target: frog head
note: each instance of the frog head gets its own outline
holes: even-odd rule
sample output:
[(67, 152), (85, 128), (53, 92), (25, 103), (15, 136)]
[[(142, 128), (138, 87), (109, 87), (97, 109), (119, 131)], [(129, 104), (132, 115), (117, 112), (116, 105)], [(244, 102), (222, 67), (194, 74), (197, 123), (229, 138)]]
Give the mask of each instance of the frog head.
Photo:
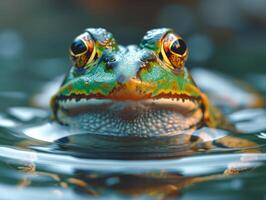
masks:
[(112, 34), (101, 28), (95, 29), (87, 29), (74, 40), (70, 48), (70, 53), (73, 63), (62, 84), (58, 91), (53, 97), (51, 101), (51, 105), (54, 117), (58, 121), (65, 124), (76, 124), (77, 126), (86, 127), (90, 130), (96, 130), (105, 134), (112, 132), (123, 135), (134, 135), (139, 132), (153, 134), (157, 131), (159, 135), (164, 134), (171, 134), (177, 130), (182, 130), (199, 126), (206, 122), (213, 126), (216, 122), (212, 116), (217, 110), (210, 109), (207, 97), (202, 93), (193, 80), (185, 65), (188, 55), (188, 50), (184, 40), (170, 29), (165, 28), (148, 31), (138, 46), (132, 45), (124, 47), (117, 44)]

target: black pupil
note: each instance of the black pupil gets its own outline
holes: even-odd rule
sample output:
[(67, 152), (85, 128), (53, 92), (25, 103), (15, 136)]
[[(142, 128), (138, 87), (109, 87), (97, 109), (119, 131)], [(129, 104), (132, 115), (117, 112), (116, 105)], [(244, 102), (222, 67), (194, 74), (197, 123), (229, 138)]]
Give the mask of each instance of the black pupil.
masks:
[(187, 48), (185, 42), (181, 39), (176, 40), (173, 44), (172, 43), (171, 50), (172, 52), (182, 55), (185, 53)]
[(71, 48), (71, 50), (75, 55), (83, 53), (87, 51), (87, 48), (84, 42), (80, 39), (79, 39), (77, 40), (76, 40), (72, 43)]

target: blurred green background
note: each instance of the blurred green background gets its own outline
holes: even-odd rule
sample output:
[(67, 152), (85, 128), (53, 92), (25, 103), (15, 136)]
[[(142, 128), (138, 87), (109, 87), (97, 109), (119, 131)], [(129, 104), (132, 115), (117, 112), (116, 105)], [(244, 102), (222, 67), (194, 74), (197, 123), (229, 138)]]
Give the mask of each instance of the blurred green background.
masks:
[(34, 88), (38, 90), (43, 82), (65, 72), (71, 64), (68, 58), (68, 48), (74, 37), (81, 33), (86, 27), (103, 27), (112, 32), (119, 43), (124, 45), (131, 44), (138, 44), (147, 30), (158, 27), (170, 27), (183, 36), (187, 42), (190, 49), (190, 54), (187, 66), (190, 68), (198, 66), (221, 71), (240, 77), (251, 73), (266, 74), (266, 0), (260, 0), (176, 0), (158, 1), (138, 0), (40, 0), (1, 0), (0, 5), (0, 63), (1, 67), (0, 80), (0, 90), (29, 90), (29, 83), (33, 80)]

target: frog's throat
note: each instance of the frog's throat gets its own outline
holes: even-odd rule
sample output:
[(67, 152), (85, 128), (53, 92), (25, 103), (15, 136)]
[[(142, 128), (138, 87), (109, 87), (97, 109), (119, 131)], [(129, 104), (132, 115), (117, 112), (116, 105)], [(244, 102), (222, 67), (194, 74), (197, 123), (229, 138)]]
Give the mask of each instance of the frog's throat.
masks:
[(105, 135), (128, 136), (142, 136), (140, 137), (155, 136), (172, 135), (176, 134), (180, 131), (190, 130), (192, 128), (196, 128), (202, 125), (203, 119), (203, 114), (200, 102), (198, 99), (189, 100), (189, 97), (177, 96), (170, 98), (168, 94), (166, 98), (160, 97), (134, 100), (122, 100), (100, 97), (94, 98), (90, 95), (82, 98), (76, 99), (76, 96), (67, 97), (57, 97), (57, 99), (53, 101), (55, 104), (55, 110), (54, 117), (61, 123), (69, 125), (73, 127), (85, 129), (94, 132)]
[(155, 107), (160, 108), (164, 107), (167, 110), (186, 110), (186, 112), (190, 112), (192, 110), (202, 109), (201, 99), (196, 97), (191, 97), (185, 94), (175, 95), (163, 93), (153, 97), (150, 95), (143, 95), (142, 97), (138, 96), (113, 96), (111, 95), (107, 97), (97, 94), (98, 95), (93, 94), (89, 95), (73, 95), (65, 97), (66, 96), (57, 96), (55, 101), (57, 105), (53, 105), (55, 111), (54, 115), (57, 116), (57, 112), (59, 109), (69, 114), (72, 113), (80, 113), (88, 111), (95, 108), (96, 106), (103, 105), (112, 105), (116, 104), (121, 106), (122, 105), (128, 107), (136, 107), (136, 105), (143, 105), (140, 107)]
[(199, 109), (203, 112), (203, 117), (202, 122), (209, 127), (215, 127), (226, 128), (230, 127), (230, 125), (221, 112), (214, 106), (210, 102), (206, 95), (202, 93), (198, 96), (190, 96), (186, 94), (172, 94), (162, 93), (156, 96), (148, 95), (147, 94), (140, 97), (134, 96), (136, 97), (130, 96), (132, 97), (126, 96), (118, 96), (112, 95), (106, 96), (98, 94), (92, 94), (88, 95), (82, 94), (73, 94), (69, 96), (54, 96), (51, 101), (51, 105), (53, 109), (53, 117), (59, 121), (58, 116), (58, 111), (65, 111), (70, 109), (80, 110), (85, 109), (89, 107), (110, 102), (130, 102), (128, 101), (135, 102), (153, 102), (162, 104), (162, 102), (168, 102), (172, 101), (172, 104), (179, 106), (183, 104), (184, 107), (188, 105), (194, 105), (193, 109)]
[(100, 104), (112, 104), (124, 102), (129, 102), (132, 104), (141, 104), (139, 103), (148, 104), (165, 105), (167, 104), (173, 106), (186, 107), (186, 103), (187, 104), (194, 109), (201, 108), (202, 104), (202, 100), (200, 96), (198, 97), (190, 96), (186, 94), (180, 94), (160, 93), (159, 95), (153, 96), (150, 94), (144, 94), (140, 96), (131, 94), (129, 95), (123, 94), (125, 95), (117, 95), (111, 94), (107, 96), (100, 94), (91, 94), (87, 95), (83, 94), (73, 94), (69, 96), (64, 96), (60, 95), (58, 96), (54, 96), (51, 100), (51, 106), (53, 110), (54, 115), (57, 119), (57, 110), (70, 110), (76, 109), (82, 107), (93, 107)]

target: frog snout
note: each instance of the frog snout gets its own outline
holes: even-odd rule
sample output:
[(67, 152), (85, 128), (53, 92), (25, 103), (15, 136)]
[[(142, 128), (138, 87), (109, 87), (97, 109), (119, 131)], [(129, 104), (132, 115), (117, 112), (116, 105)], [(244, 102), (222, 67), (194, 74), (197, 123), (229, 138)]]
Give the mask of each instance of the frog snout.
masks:
[(137, 78), (137, 74), (141, 67), (141, 63), (139, 61), (131, 62), (133, 61), (129, 62), (128, 60), (124, 60), (120, 62), (119, 62), (115, 68), (113, 69), (117, 76), (117, 81), (122, 84), (123, 84), (130, 81), (131, 79), (135, 79)]

